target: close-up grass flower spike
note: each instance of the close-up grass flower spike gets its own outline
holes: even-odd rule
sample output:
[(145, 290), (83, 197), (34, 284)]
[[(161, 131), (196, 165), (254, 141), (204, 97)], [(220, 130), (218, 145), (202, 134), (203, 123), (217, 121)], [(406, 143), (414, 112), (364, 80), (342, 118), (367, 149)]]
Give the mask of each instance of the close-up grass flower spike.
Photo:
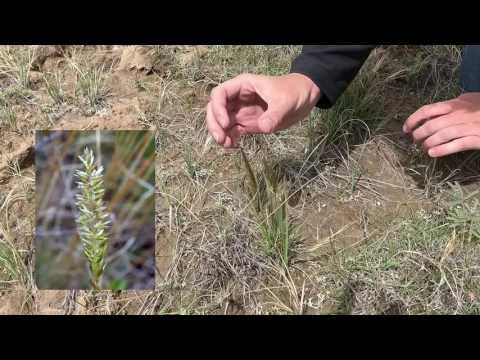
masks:
[(108, 240), (107, 227), (109, 223), (106, 208), (103, 203), (103, 197), (105, 190), (103, 180), (103, 166), (97, 165), (93, 151), (89, 148), (85, 148), (83, 156), (78, 156), (84, 167), (77, 171), (78, 185), (80, 192), (77, 196), (76, 204), (78, 208), (79, 214), (77, 218), (77, 224), (84, 254), (88, 260), (91, 284), (93, 288), (97, 290), (101, 288), (102, 277), (105, 267), (105, 262)]

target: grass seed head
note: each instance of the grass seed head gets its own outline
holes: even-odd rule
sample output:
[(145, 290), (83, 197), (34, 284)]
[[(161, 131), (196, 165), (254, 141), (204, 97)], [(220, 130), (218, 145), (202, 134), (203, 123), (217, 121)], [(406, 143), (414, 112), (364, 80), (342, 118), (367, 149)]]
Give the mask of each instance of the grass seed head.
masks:
[(105, 261), (108, 237), (107, 232), (107, 227), (109, 223), (106, 208), (103, 203), (103, 197), (105, 190), (103, 182), (103, 167), (96, 164), (95, 158), (92, 150), (85, 147), (84, 155), (79, 157), (83, 165), (83, 169), (77, 171), (78, 183), (80, 193), (78, 194), (76, 203), (79, 210), (79, 214), (77, 221), (80, 237), (83, 247), (84, 253), (89, 263), (89, 267), (92, 286), (96, 289), (101, 288), (101, 281), (105, 266)]

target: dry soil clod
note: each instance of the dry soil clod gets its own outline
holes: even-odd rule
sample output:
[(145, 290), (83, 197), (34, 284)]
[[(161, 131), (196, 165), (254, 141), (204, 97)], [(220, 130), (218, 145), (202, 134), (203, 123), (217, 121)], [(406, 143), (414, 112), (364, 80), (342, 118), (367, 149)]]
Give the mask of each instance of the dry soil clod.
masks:
[(33, 138), (29, 138), (22, 144), (21, 144), (19, 149), (9, 154), (0, 157), (0, 184), (8, 181), (12, 175), (11, 174), (10, 169), (13, 163), (18, 163), (19, 168), (22, 169), (27, 168), (33, 165), (34, 157), (34, 153)]

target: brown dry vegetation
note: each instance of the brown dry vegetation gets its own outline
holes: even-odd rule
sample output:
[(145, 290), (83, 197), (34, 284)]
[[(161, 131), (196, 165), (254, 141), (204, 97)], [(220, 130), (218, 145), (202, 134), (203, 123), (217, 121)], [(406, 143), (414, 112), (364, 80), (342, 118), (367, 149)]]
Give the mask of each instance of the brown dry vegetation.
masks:
[[(210, 141), (204, 125), (204, 110), (211, 88), (242, 72), (284, 74), (300, 48), (296, 46), (157, 46), (147, 47), (69, 46), (65, 47), (0, 47), (0, 58), (0, 313), (57, 314), (385, 314), (480, 313), (479, 227), (477, 198), (478, 156), (474, 152), (438, 161), (429, 160), (400, 133), (404, 119), (423, 104), (451, 98), (459, 93), (455, 80), (461, 52), (457, 46), (393, 46), (379, 48), (373, 53), (357, 79), (332, 110), (315, 112), (300, 125), (276, 135), (248, 137), (241, 145), (257, 177), (270, 165), (276, 169), (288, 204), (285, 208), (290, 241), (288, 263), (266, 246), (262, 228), (271, 234), (275, 230), (264, 217), (252, 211), (248, 173), (239, 151), (224, 151)], [(33, 280), (34, 196), (35, 182), (32, 155), (34, 129), (98, 129), (155, 129), (157, 136), (156, 188), (157, 290), (149, 292), (38, 291)]]

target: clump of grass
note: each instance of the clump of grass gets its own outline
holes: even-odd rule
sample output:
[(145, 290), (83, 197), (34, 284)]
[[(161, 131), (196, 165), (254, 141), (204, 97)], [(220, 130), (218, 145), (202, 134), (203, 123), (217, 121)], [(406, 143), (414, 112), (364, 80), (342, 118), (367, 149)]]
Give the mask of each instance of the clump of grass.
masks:
[(0, 105), (0, 128), (4, 128), (5, 127), (12, 130), (16, 130), (17, 128), (17, 117), (15, 111), (14, 111), (12, 106), (6, 103), (2, 105)]
[(372, 117), (367, 100), (359, 93), (350, 89), (339, 100), (335, 107), (323, 115), (322, 120), (323, 131), (326, 135), (326, 144), (330, 147), (342, 145), (348, 142), (353, 135), (365, 129), (364, 120)]
[(20, 54), (18, 61), (17, 79), (17, 83), (21, 88), (26, 89), (30, 88), (30, 81), (29, 77), (30, 69), (32, 65), (33, 61), (33, 51), (28, 50)]
[[(25, 232), (21, 231), (23, 223), (13, 223), (14, 219), (21, 218), (16, 211), (15, 203), (28, 201), (29, 197), (28, 195), (29, 191), (27, 187), (21, 188), (13, 188), (8, 193), (0, 194), (0, 289), (20, 289), (29, 291), (34, 288), (31, 265), (31, 253), (29, 249), (22, 246)], [(25, 305), (32, 299), (25, 299)]]
[(77, 72), (76, 92), (86, 99), (89, 106), (93, 110), (95, 110), (103, 104), (108, 93), (108, 90), (105, 85), (105, 81), (102, 67), (92, 67), (85, 70), (80, 69), (77, 65), (73, 65)]
[(415, 57), (407, 56), (402, 57), (407, 64), (403, 75), (408, 83), (413, 85), (420, 91), (430, 98), (424, 102), (435, 102), (442, 99), (453, 98), (459, 94), (460, 88), (458, 81), (452, 81), (457, 75), (461, 61), (461, 46), (455, 45), (435, 45), (431, 46), (420, 46), (417, 50)]
[(30, 83), (29, 75), (34, 59), (34, 51), (31, 47), (22, 48), (6, 46), (8, 47), (3, 47), (0, 51), (0, 74), (4, 74), (11, 79), (14, 85), (22, 89), (29, 89), (31, 84)]
[(78, 170), (77, 175), (79, 179), (78, 185), (81, 193), (77, 195), (77, 204), (80, 214), (77, 220), (81, 240), (84, 252), (89, 264), (89, 268), (91, 284), (94, 289), (100, 289), (103, 275), (106, 263), (105, 262), (107, 247), (108, 235), (107, 237), (108, 214), (103, 203), (103, 197), (105, 190), (103, 182), (103, 166), (97, 166), (92, 149), (85, 148), (84, 155), (79, 157), (83, 165), (83, 170)]
[(447, 203), (448, 207), (446, 213), (446, 217), (452, 229), (456, 230), (457, 234), (467, 241), (480, 241), (480, 204), (479, 195), (480, 191), (475, 191), (467, 195), (462, 189), (462, 187), (458, 184), (449, 184), (451, 190), (450, 193), (451, 201)]
[(185, 169), (187, 173), (192, 179), (196, 180), (200, 169), (197, 163), (193, 157), (192, 152), (187, 150), (185, 153), (184, 159), (185, 163)]
[(347, 152), (352, 144), (357, 144), (366, 139), (370, 133), (370, 126), (378, 124), (379, 116), (378, 104), (375, 103), (377, 94), (375, 90), (368, 84), (372, 82), (363, 75), (356, 79), (354, 82), (338, 100), (334, 107), (328, 110), (313, 115), (313, 119), (310, 119), (308, 131), (309, 135), (309, 148), (307, 152), (311, 162), (319, 159), (319, 157), (326, 158), (337, 158), (339, 153)]
[(0, 240), (0, 284), (3, 282), (18, 281), (22, 281), (26, 270), (21, 257), (19, 253), (15, 247), (10, 243), (8, 241)]
[(184, 154), (185, 170), (189, 177), (196, 183), (200, 183), (206, 180), (208, 176), (208, 170), (203, 168), (202, 168), (201, 164), (197, 161), (193, 155), (193, 149), (186, 147)]
[(262, 170), (259, 175), (255, 174), (246, 155), (242, 149), (240, 149), (242, 158), (246, 169), (249, 184), (248, 189), (248, 193), (255, 215), (259, 222), (259, 231), (262, 243), (268, 255), (279, 258), (286, 267), (290, 262), (292, 243), (294, 239), (294, 227), (288, 215), (288, 190), (285, 184), (282, 182), (278, 167), (264, 161)]
[(61, 104), (65, 101), (65, 96), (64, 92), (62, 88), (62, 81), (58, 73), (59, 72), (57, 72), (52, 75), (48, 76), (45, 77), (45, 80), (47, 92), (51, 99), (53, 100), (54, 104)]

